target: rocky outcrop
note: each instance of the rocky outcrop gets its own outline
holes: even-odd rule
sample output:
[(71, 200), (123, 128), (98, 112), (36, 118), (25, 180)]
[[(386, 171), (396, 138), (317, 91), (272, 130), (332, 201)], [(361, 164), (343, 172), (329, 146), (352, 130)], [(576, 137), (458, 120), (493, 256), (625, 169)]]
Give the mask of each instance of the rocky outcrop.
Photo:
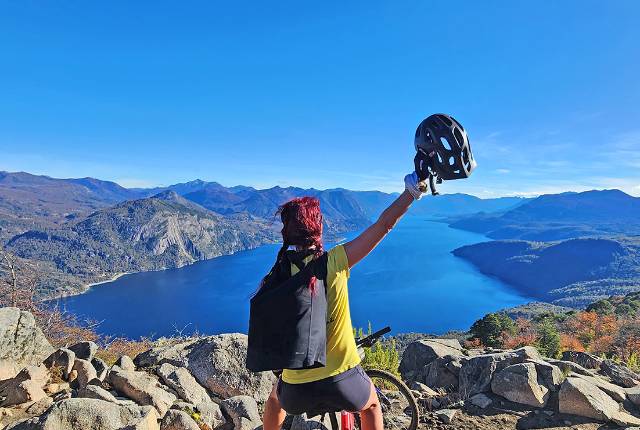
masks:
[(640, 375), (623, 366), (617, 364), (611, 360), (604, 360), (600, 367), (600, 373), (609, 377), (614, 383), (627, 388), (631, 388), (640, 385)]
[(63, 374), (62, 376), (66, 379), (68, 378), (70, 373), (72, 370), (75, 363), (76, 356), (74, 352), (66, 348), (60, 348), (52, 353), (45, 359), (43, 363), (47, 368), (58, 367), (62, 370)]
[(76, 358), (72, 370), (75, 370), (77, 373), (76, 381), (79, 387), (82, 388), (86, 387), (89, 382), (90, 381), (97, 378), (97, 373), (90, 361), (84, 359)]
[(614, 400), (596, 386), (580, 378), (568, 377), (562, 385), (559, 394), (559, 411), (562, 413), (576, 415), (595, 419), (601, 421), (611, 421), (617, 424), (626, 426), (631, 425), (640, 425), (640, 419), (620, 410), (620, 405)]
[(420, 375), (424, 375), (423, 369), (427, 365), (437, 359), (449, 356), (459, 356), (464, 355), (462, 347), (457, 339), (423, 339), (409, 344), (404, 352), (399, 368), (400, 373), (405, 380), (415, 380), (422, 379)]
[(156, 366), (167, 363), (188, 369), (198, 383), (216, 395), (225, 398), (241, 395), (247, 395), (252, 397), (260, 403), (264, 402), (270, 393), (275, 378), (271, 372), (254, 373), (247, 370), (245, 366), (245, 361), (247, 346), (247, 336), (242, 334), (222, 334), (166, 347), (153, 349), (136, 357), (135, 362), (137, 366)]
[(179, 397), (192, 404), (197, 405), (210, 402), (211, 399), (206, 390), (200, 385), (186, 368), (174, 366), (168, 363), (164, 363), (160, 367), (157, 372), (164, 383), (175, 391)]
[(111, 402), (95, 399), (78, 398), (64, 400), (56, 403), (40, 417), (9, 426), (6, 430), (120, 430), (124, 429), (147, 430), (159, 430), (155, 410), (149, 407), (123, 406)]
[(129, 371), (125, 371), (113, 366), (108, 375), (108, 381), (114, 389), (123, 395), (133, 400), (140, 405), (149, 405), (154, 407), (160, 417), (164, 416), (171, 406), (176, 400), (176, 396), (161, 387), (157, 379), (145, 372)]
[(14, 377), (22, 368), (28, 365), (38, 365), (53, 352), (53, 348), (45, 337), (42, 331), (36, 324), (35, 319), (31, 313), (12, 307), (0, 308), (0, 381)]
[(98, 345), (94, 342), (90, 341), (82, 341), (68, 347), (68, 349), (74, 352), (77, 359), (88, 360), (86, 361), (91, 361), (98, 349)]
[(162, 420), (160, 428), (162, 430), (201, 430), (197, 424), (189, 414), (183, 411), (179, 410), (169, 410)]
[(262, 424), (255, 399), (249, 396), (237, 396), (227, 399), (222, 402), (222, 407), (224, 411), (230, 419), (233, 424), (235, 430), (254, 430)]
[(586, 352), (578, 351), (565, 351), (562, 355), (562, 360), (567, 361), (573, 362), (587, 369), (599, 369), (601, 364), (603, 360), (596, 356)]
[(492, 379), (491, 384), (491, 388), (493, 392), (513, 402), (540, 408), (545, 406), (549, 397), (549, 389), (539, 383), (535, 364), (531, 363), (522, 363), (509, 366), (496, 373)]

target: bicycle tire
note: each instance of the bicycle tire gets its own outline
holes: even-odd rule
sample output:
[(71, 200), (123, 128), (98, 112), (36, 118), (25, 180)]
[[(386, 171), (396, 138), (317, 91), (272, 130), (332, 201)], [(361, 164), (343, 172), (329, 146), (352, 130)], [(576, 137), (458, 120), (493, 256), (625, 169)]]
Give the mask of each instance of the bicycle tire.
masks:
[[(375, 369), (370, 369), (365, 371), (370, 378), (376, 378), (384, 380), (390, 383), (397, 388), (399, 392), (403, 395), (409, 406), (408, 406), (411, 410), (411, 423), (405, 430), (416, 430), (419, 422), (419, 410), (417, 402), (408, 386), (399, 378), (391, 373), (383, 370)], [(377, 386), (376, 389), (378, 391)]]

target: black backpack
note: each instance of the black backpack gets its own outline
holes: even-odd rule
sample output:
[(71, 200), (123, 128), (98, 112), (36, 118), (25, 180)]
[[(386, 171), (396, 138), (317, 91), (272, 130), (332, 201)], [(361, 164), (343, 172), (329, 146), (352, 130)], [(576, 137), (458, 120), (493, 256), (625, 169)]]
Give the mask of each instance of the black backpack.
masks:
[[(281, 262), (266, 279), (264, 285), (250, 301), (250, 313), (246, 367), (254, 372), (271, 370), (292, 369), (308, 369), (326, 366), (326, 325), (327, 303), (326, 293), (327, 263), (328, 259), (325, 253), (305, 264), (303, 259), (310, 254), (306, 252), (287, 251)], [(317, 279), (313, 294), (308, 287), (312, 275)], [(298, 267), (299, 272), (291, 276), (291, 263)]]

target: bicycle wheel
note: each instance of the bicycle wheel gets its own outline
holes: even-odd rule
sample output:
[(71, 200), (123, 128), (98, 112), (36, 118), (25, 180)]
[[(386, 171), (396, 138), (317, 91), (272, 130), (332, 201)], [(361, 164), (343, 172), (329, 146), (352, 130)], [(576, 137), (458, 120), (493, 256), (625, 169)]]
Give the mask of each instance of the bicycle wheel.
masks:
[[(376, 388), (379, 400), (381, 405), (385, 429), (410, 430), (416, 430), (419, 422), (419, 411), (417, 403), (410, 390), (402, 380), (389, 372), (376, 369), (365, 370), (367, 374)], [(356, 419), (356, 426), (360, 428), (360, 420)]]

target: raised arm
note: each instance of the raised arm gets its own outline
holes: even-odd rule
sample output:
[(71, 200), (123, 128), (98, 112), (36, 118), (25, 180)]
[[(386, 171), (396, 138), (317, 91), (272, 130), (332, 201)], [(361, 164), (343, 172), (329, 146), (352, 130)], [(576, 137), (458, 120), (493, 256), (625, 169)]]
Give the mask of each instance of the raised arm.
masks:
[(370, 253), (374, 249), (396, 224), (400, 218), (404, 215), (414, 200), (414, 196), (406, 189), (388, 208), (384, 210), (376, 222), (370, 226), (356, 238), (344, 245), (349, 267), (352, 267)]

